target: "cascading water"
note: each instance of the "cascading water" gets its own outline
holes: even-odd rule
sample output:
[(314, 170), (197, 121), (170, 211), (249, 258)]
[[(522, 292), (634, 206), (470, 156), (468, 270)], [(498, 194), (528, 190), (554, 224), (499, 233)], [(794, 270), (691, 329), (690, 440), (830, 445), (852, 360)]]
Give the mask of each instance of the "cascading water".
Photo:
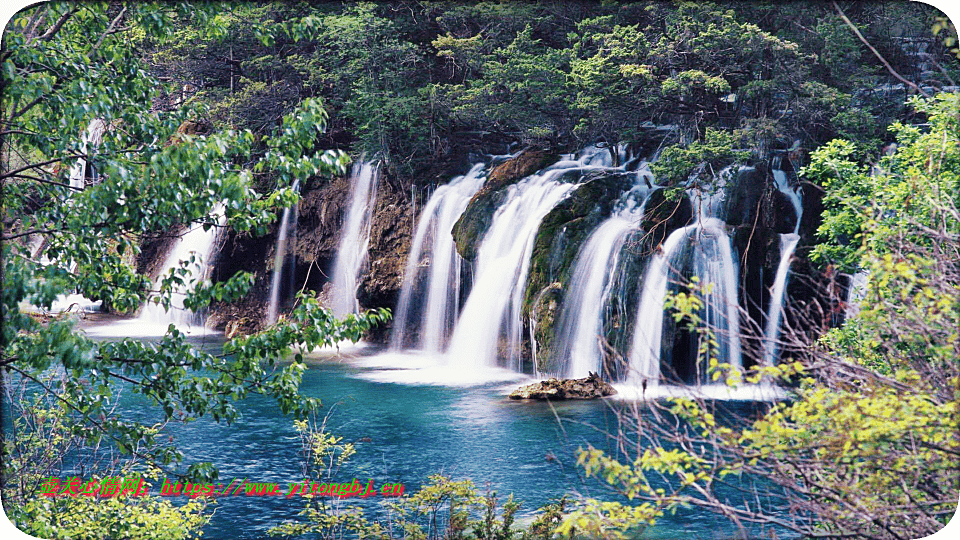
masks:
[[(798, 234), (803, 211), (801, 191), (799, 187), (791, 187), (786, 172), (778, 168), (774, 168), (772, 172), (776, 188), (790, 200), (794, 208), (796, 216), (796, 222), (793, 234)], [(775, 167), (779, 163), (775, 163)]]
[(630, 356), (630, 381), (656, 385), (661, 377), (660, 366), (664, 317), (664, 303), (669, 284), (681, 282), (687, 270), (698, 278), (700, 288), (698, 292), (703, 304), (703, 321), (716, 335), (717, 346), (714, 351), (718, 360), (737, 366), (742, 365), (736, 280), (737, 268), (733, 259), (731, 243), (724, 229), (725, 223), (716, 218), (703, 218), (698, 222), (676, 230), (669, 235), (650, 263), (644, 276)]
[[(89, 123), (87, 131), (84, 134), (81, 140), (81, 152), (86, 155), (93, 151), (102, 141), (106, 126), (105, 122), (100, 119), (94, 119)], [(71, 170), (69, 178), (69, 184), (71, 188), (82, 189), (85, 187), (85, 179), (89, 176), (93, 182), (96, 182), (96, 171), (91, 167), (89, 172), (87, 159), (83, 158), (79, 158)]]
[(793, 254), (799, 240), (799, 234), (781, 234), (780, 239), (780, 260), (774, 284), (772, 288), (765, 330), (763, 361), (763, 366), (773, 366), (776, 360), (778, 347), (778, 342), (782, 312), (784, 295), (789, 269)]
[[(490, 380), (497, 366), (520, 372), (524, 322), (520, 314), (534, 241), (544, 217), (584, 182), (612, 172), (638, 171), (634, 187), (621, 195), (610, 216), (599, 224), (580, 245), (565, 283), (546, 363), (561, 376), (576, 378), (607, 368), (603, 359), (609, 348), (600, 340), (611, 338), (614, 355), (624, 350), (629, 361), (628, 370), (602, 374), (608, 379), (638, 386), (659, 386), (657, 395), (667, 395), (683, 387), (664, 383), (705, 381), (706, 367), (694, 361), (706, 337), (677, 324), (663, 308), (668, 291), (697, 294), (702, 304), (698, 314), (711, 333), (710, 354), (721, 362), (742, 368), (738, 279), (739, 264), (727, 226), (728, 199), (742, 205), (742, 192), (731, 180), (752, 179), (752, 168), (729, 167), (716, 174), (704, 186), (702, 170), (691, 176), (685, 195), (694, 223), (675, 229), (649, 257), (636, 254), (641, 231), (647, 196), (660, 188), (639, 161), (595, 147), (570, 156), (506, 188), (479, 244), (471, 275), (471, 290), (457, 318), (461, 262), (450, 231), (484, 181), (485, 169), (481, 166), (437, 189), (425, 204), (413, 238), (389, 353), (383, 354), (382, 365), (400, 367), (398, 371), (378, 374), (379, 379), (460, 384)], [(778, 278), (772, 292), (781, 302), (796, 236), (785, 235)], [(799, 195), (784, 171), (777, 172), (776, 182), (788, 197)], [(696, 386), (719, 397), (731, 395), (726, 390), (706, 384)], [(534, 324), (529, 327), (532, 348), (536, 347)], [(760, 395), (747, 391), (737, 394), (752, 399)], [(616, 330), (623, 324), (632, 325), (632, 332)], [(632, 279), (631, 292), (623, 292), (627, 279)], [(633, 276), (644, 272), (640, 288)], [(530, 319), (542, 314), (532, 309)]]
[[(266, 324), (272, 324), (277, 322), (278, 316), (280, 289), (282, 274), (286, 252), (287, 241), (291, 225), (294, 229), (294, 236), (296, 233), (296, 204), (284, 209), (278, 234), (274, 264), (268, 308), (266, 314)], [(299, 192), (299, 179), (294, 182), (293, 188), (294, 192)]]
[(515, 369), (522, 329), (520, 310), (534, 239), (543, 218), (573, 190), (574, 184), (560, 183), (556, 179), (571, 169), (584, 167), (579, 161), (572, 161), (572, 166), (562, 162), (566, 167), (553, 166), (510, 186), (504, 202), (497, 210), (491, 224), (478, 249), (474, 284), (453, 333), (447, 355), (449, 364), (468, 370), (497, 366), (498, 348), (503, 337), (503, 356), (509, 356), (506, 365)]
[(360, 311), (356, 296), (358, 288), (358, 279), (362, 265), (366, 259), (372, 216), (375, 205), (379, 171), (377, 166), (370, 161), (354, 166), (351, 176), (352, 189), (351, 204), (343, 228), (332, 280), (331, 309), (336, 316), (340, 317)]
[(174, 324), (180, 326), (203, 326), (204, 322), (202, 315), (185, 308), (183, 302), (186, 292), (207, 279), (209, 264), (213, 256), (213, 251), (219, 228), (225, 223), (224, 205), (219, 205), (213, 210), (218, 226), (210, 226), (205, 230), (203, 224), (195, 224), (181, 236), (165, 260), (163, 270), (153, 288), (159, 291), (163, 276), (168, 276), (172, 269), (181, 268), (183, 262), (188, 262), (186, 275), (182, 276), (186, 286), (172, 292), (170, 310), (165, 310), (163, 306), (154, 302), (152, 298), (148, 299), (137, 320), (142, 323)]
[[(82, 295), (75, 293), (66, 293), (58, 295), (51, 305), (50, 313), (68, 312), (72, 311), (91, 312), (101, 311), (102, 305), (102, 300), (92, 301)], [(98, 178), (97, 171), (92, 167), (88, 167), (88, 160), (82, 157), (77, 159), (69, 174), (69, 186), (75, 190), (85, 189), (88, 177), (91, 183), (96, 183)], [(88, 129), (82, 134), (80, 151), (84, 156), (94, 152), (101, 143), (106, 129), (106, 124), (103, 120), (95, 118), (88, 125)], [(36, 246), (31, 248), (32, 256), (43, 265), (53, 264), (44, 253), (44, 242), (41, 237)], [(68, 265), (70, 273), (75, 273), (77, 265), (75, 261), (70, 261)], [(70, 205), (74, 201), (68, 200), (66, 204)]]
[(601, 353), (600, 338), (604, 307), (610, 298), (621, 251), (630, 234), (640, 228), (644, 205), (637, 205), (637, 200), (645, 201), (648, 190), (639, 184), (627, 194), (625, 203), (597, 228), (585, 242), (578, 253), (571, 279), (567, 288), (569, 292), (565, 298), (555, 331), (557, 342), (553, 352), (553, 365), (566, 366), (564, 376), (568, 378), (586, 377), (590, 372), (601, 373)]
[(639, 220), (617, 215), (608, 219), (595, 230), (580, 251), (569, 286), (569, 294), (565, 299), (556, 331), (558, 342), (554, 352), (555, 364), (568, 366), (564, 376), (568, 378), (585, 377), (590, 372), (600, 373), (601, 349), (599, 343), (602, 309), (609, 297), (612, 283), (611, 271), (617, 267), (619, 254), (629, 234), (639, 227)]
[(742, 365), (742, 354), (740, 340), (738, 290), (736, 280), (738, 269), (724, 221), (719, 217), (723, 215), (726, 188), (736, 169), (729, 167), (716, 175), (713, 186), (708, 189), (696, 187), (687, 191), (693, 204), (696, 220), (693, 224), (675, 230), (666, 239), (647, 267), (642, 283), (641, 298), (636, 317), (634, 335), (629, 358), (630, 372), (627, 382), (657, 385), (661, 377), (661, 358), (664, 318), (664, 305), (669, 283), (681, 283), (686, 275), (697, 278), (698, 294), (703, 304), (702, 317), (706, 325), (716, 336), (717, 345), (713, 351), (720, 362), (726, 362), (738, 367)]
[(803, 210), (800, 188), (791, 186), (786, 172), (781, 169), (782, 157), (777, 155), (773, 162), (772, 172), (776, 188), (788, 198), (795, 209), (796, 221), (793, 232), (789, 234), (780, 234), (780, 261), (772, 288), (766, 317), (762, 364), (770, 367), (776, 363), (784, 297), (791, 260), (800, 238), (799, 233)]
[[(482, 163), (474, 166), (466, 175), (455, 178), (450, 183), (437, 188), (428, 201), (421, 214), (406, 266), (391, 342), (391, 349), (411, 348), (439, 354), (450, 336), (459, 306), (462, 258), (457, 253), (451, 230), (472, 197), (483, 184), (486, 172)], [(410, 327), (416, 327), (415, 335), (410, 335)]]
[(664, 303), (669, 277), (676, 266), (680, 246), (697, 224), (674, 230), (666, 239), (649, 264), (643, 278), (640, 304), (638, 308), (632, 345), (629, 358), (630, 370), (628, 381), (636, 383), (645, 382), (655, 386), (660, 380), (660, 356), (664, 311)]

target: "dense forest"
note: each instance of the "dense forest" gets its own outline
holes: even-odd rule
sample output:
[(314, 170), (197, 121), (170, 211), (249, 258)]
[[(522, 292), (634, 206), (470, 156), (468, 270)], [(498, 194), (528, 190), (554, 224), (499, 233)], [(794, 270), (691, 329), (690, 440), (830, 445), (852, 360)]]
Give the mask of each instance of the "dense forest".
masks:
[[(201, 496), (181, 505), (160, 497), (112, 498), (51, 496), (51, 479), (79, 469), (84, 479), (139, 475), (157, 487), (163, 478), (216, 483), (220, 464), (192, 460), (165, 429), (202, 418), (229, 425), (238, 420), (244, 399), (260, 394), (296, 423), (306, 479), (328, 478), (331, 466), (364, 458), (316, 419), (323, 403), (299, 390), (313, 350), (349, 341), (402, 345), (409, 300), (402, 291), (415, 268), (436, 265), (437, 255), (414, 260), (418, 226), (434, 195), (483, 174), (483, 185), (465, 195), (449, 232), (459, 280), (480, 290), (485, 236), (524, 179), (595, 153), (601, 166), (558, 179), (556, 201), (536, 218), (516, 289), (502, 289), (518, 315), (493, 327), (518, 334), (489, 340), (498, 364), (526, 374), (571, 376), (564, 312), (580, 282), (576, 263), (604, 221), (640, 192), (644, 201), (621, 237), (627, 254), (611, 264), (627, 286), (608, 284), (594, 371), (615, 382), (632, 382), (633, 314), (648, 305), (641, 284), (676, 248), (693, 261), (710, 239), (675, 248), (684, 231), (706, 222), (729, 244), (737, 274), (728, 288), (679, 271), (656, 307), (656, 378), (682, 385), (700, 382), (781, 387), (786, 397), (734, 421), (718, 400), (677, 398), (628, 401), (613, 407), (620, 423), (613, 446), (584, 446), (573, 458), (583, 481), (600, 487), (590, 497), (570, 494), (517, 521), (519, 504), (438, 472), (398, 501), (389, 518), (311, 498), (264, 535), (321, 538), (528, 538), (656, 536), (658, 520), (692, 507), (730, 521), (742, 537), (766, 533), (794, 538), (918, 538), (941, 529), (956, 511), (960, 477), (960, 56), (955, 25), (936, 9), (914, 2), (667, 2), (663, 1), (397, 2), (48, 2), (14, 14), (3, 35), (0, 158), (2, 185), (2, 494), (5, 513), (22, 531), (47, 538), (217, 538), (207, 524), (214, 505)], [(149, 301), (168, 309), (185, 286), (191, 290), (179, 304), (225, 334), (220, 350), (198, 349), (176, 325), (158, 340), (91, 338), (76, 317), (53, 310), (64, 294), (97, 302), (102, 315), (131, 319)], [(354, 313), (332, 311), (334, 274), (361, 164), (373, 164), (378, 180), (365, 262), (357, 277)], [(221, 233), (209, 280), (190, 281), (194, 257), (163, 272), (164, 257), (192, 226)], [(733, 324), (708, 305), (716, 288), (733, 297)], [(698, 207), (705, 200), (725, 205), (720, 226)], [(143, 397), (144, 409), (131, 412), (118, 405), (124, 392)], [(472, 308), (458, 280), (454, 303), (466, 315)], [(771, 322), (778, 287), (785, 307)], [(751, 494), (732, 504), (731, 488)], [(280, 315), (267, 313), (279, 293)]]

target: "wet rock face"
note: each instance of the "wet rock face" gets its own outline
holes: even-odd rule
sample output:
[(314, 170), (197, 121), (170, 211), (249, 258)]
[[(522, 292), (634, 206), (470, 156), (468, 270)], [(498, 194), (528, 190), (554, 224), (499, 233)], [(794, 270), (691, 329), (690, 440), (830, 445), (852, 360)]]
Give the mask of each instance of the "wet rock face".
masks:
[(720, 216), (731, 226), (750, 225), (757, 223), (757, 216), (765, 193), (772, 184), (772, 177), (767, 168), (761, 164), (754, 167), (745, 167), (736, 172), (725, 189), (725, 195), (726, 201), (724, 215)]
[[(409, 249), (413, 224), (409, 203), (397, 189), (396, 183), (382, 176), (379, 182), (368, 247), (367, 264), (361, 269), (358, 298), (362, 308), (394, 307), (402, 284), (404, 266)], [(328, 183), (316, 189), (303, 193), (299, 209), (298, 234), (295, 249), (296, 258), (300, 266), (317, 263), (311, 274), (319, 274), (318, 267), (328, 274), (335, 262), (339, 248), (343, 222), (349, 209), (351, 189), (350, 177), (337, 177)], [(319, 291), (323, 283), (314, 283)]]
[(535, 237), (522, 311), (527, 316), (537, 342), (535, 363), (541, 372), (555, 373), (559, 366), (550, 365), (554, 342), (554, 324), (580, 248), (596, 227), (608, 217), (621, 194), (630, 189), (636, 179), (634, 173), (610, 172), (600, 174), (586, 181), (545, 216)]
[(482, 188), (476, 193), (455, 225), (453, 231), (458, 253), (466, 260), (471, 261), (475, 260), (480, 241), (490, 225), (494, 213), (506, 196), (506, 188), (520, 180), (555, 162), (559, 156), (554, 152), (545, 150), (536, 149), (523, 152), (516, 157), (503, 162), (492, 170)]
[(537, 371), (543, 373), (557, 373), (561, 366), (550, 364), (555, 337), (554, 329), (556, 318), (559, 314), (558, 309), (563, 294), (562, 285), (557, 281), (547, 286), (537, 294), (530, 311), (529, 323), (532, 327), (533, 335), (536, 340), (536, 348), (534, 361)]
[(654, 191), (649, 195), (645, 207), (642, 225), (643, 230), (648, 231), (647, 238), (648, 244), (652, 249), (663, 243), (672, 232), (691, 223), (693, 219), (693, 208), (688, 194), (682, 191), (676, 192), (661, 188)]
[(177, 238), (175, 235), (158, 235), (155, 237), (149, 237), (142, 241), (140, 247), (140, 251), (137, 256), (137, 273), (143, 275), (148, 276), (152, 281), (156, 278), (162, 270), (165, 259), (167, 254), (176, 242)]
[(557, 379), (553, 378), (519, 388), (509, 395), (510, 399), (527, 399), (548, 400), (553, 399), (557, 400), (568, 399), (595, 399), (609, 396), (617, 393), (613, 387), (604, 381), (596, 373), (590, 373), (588, 377), (581, 379)]
[(397, 192), (392, 182), (380, 181), (369, 239), (367, 263), (361, 272), (358, 299), (362, 308), (386, 307), (395, 309), (402, 285), (404, 270), (409, 251), (414, 223), (410, 205), (401, 193)]
[(595, 228), (611, 214), (614, 205), (622, 193), (630, 189), (635, 179), (634, 173), (613, 172), (600, 174), (592, 178), (577, 180), (585, 181), (545, 216), (535, 237), (525, 294), (524, 307), (529, 306), (539, 292), (551, 282), (559, 281), (562, 286), (568, 281), (579, 249)]
[(304, 262), (315, 262), (326, 271), (335, 259), (338, 251), (341, 225), (348, 211), (351, 188), (349, 177), (334, 177), (330, 182), (316, 189), (307, 190), (301, 193), (297, 226), (297, 240), (294, 248), (297, 260)]
[(788, 197), (779, 191), (774, 190), (770, 192), (771, 201), (767, 215), (767, 221), (771, 222), (773, 228), (777, 233), (784, 234), (792, 233), (797, 220), (796, 210)]

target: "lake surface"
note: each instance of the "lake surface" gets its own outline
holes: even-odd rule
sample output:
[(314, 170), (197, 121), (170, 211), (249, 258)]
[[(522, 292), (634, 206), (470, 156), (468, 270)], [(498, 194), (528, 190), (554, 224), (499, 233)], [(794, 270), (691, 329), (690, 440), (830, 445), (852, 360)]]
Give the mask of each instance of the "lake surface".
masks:
[[(356, 478), (365, 485), (371, 478), (376, 487), (401, 481), (408, 495), (429, 482), (429, 475), (441, 473), (456, 480), (471, 478), (480, 492), (495, 490), (501, 503), (510, 492), (522, 504), (517, 521), (524, 522), (541, 506), (566, 494), (614, 498), (596, 479), (584, 480), (582, 469), (576, 467), (576, 449), (590, 445), (614, 453), (614, 442), (606, 433), (617, 433), (617, 401), (524, 402), (507, 399), (507, 394), (526, 380), (518, 374), (494, 373), (489, 383), (469, 386), (426, 384), (436, 374), (428, 369), (399, 370), (395, 367), (418, 359), (379, 355), (369, 347), (311, 359), (300, 389), (304, 394), (322, 399), (327, 430), (356, 445), (357, 452), (330, 480), (347, 483)], [(185, 455), (186, 462), (210, 461), (220, 469), (219, 481), (228, 486), (233, 480), (278, 483), (286, 495), (289, 483), (303, 482), (301, 443), (291, 418), (282, 415), (273, 400), (253, 395), (238, 406), (243, 416), (233, 425), (220, 425), (205, 418), (189, 424), (171, 424), (166, 427)], [(239, 496), (219, 497), (205, 539), (263, 538), (268, 528), (296, 518), (306, 502), (301, 498)], [(700, 510), (684, 510), (663, 518), (644, 538), (696, 537), (701, 538), (731, 538), (736, 531), (727, 521)], [(350, 498), (332, 503), (364, 506), (370, 518), (386, 517), (386, 496), (366, 499)], [(128, 394), (121, 406), (139, 408), (147, 404), (142, 396)], [(197, 339), (198, 346), (219, 348), (221, 337), (208, 335)], [(747, 415), (756, 406), (749, 402), (727, 402), (732, 407)], [(158, 484), (150, 492), (159, 493)]]

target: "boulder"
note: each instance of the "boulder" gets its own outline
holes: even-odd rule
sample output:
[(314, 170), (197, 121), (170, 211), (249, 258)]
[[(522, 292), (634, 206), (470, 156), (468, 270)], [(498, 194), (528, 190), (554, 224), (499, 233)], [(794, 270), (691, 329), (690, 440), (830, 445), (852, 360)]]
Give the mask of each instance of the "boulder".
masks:
[(509, 395), (510, 399), (537, 399), (541, 400), (556, 399), (594, 399), (609, 396), (617, 393), (613, 387), (604, 381), (595, 373), (591, 372), (588, 377), (581, 379), (559, 379), (553, 378), (519, 388)]

